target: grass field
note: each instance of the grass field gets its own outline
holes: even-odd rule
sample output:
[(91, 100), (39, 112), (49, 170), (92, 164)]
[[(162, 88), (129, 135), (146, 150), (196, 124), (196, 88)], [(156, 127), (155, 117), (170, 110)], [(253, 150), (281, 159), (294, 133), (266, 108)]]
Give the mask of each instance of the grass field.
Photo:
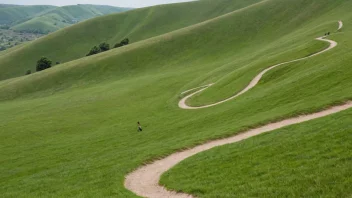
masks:
[[(45, 56), (56, 62), (57, 61), (62, 63), (84, 57), (92, 47), (102, 42), (107, 42), (112, 46), (126, 37), (133, 43), (156, 36), (160, 35), (201, 22), (206, 20), (229, 12), (238, 9), (259, 1), (258, 0), (242, 1), (236, 1), (224, 0), (219, 3), (207, 0), (207, 1), (189, 3), (185, 6), (181, 4), (165, 5), (141, 9), (137, 9), (127, 13), (121, 13), (100, 18), (93, 19), (51, 34), (44, 38), (38, 40), (31, 44), (10, 52), (5, 56), (0, 57), (1, 68), (0, 79), (6, 79), (12, 77), (22, 76), (28, 69), (34, 70), (36, 62), (41, 56)], [(193, 16), (192, 9), (198, 9), (197, 15)], [(177, 23), (170, 23), (169, 20), (177, 20)], [(88, 29), (94, 29), (94, 31), (85, 31)], [(23, 60), (19, 64), (18, 59)], [(151, 27), (157, 27), (156, 29)]]
[[(300, 114), (317, 111), (326, 107), (352, 99), (351, 40), (351, 2), (342, 0), (269, 0), (255, 5), (257, 1), (204, 1), (151, 7), (98, 18), (64, 29), (33, 42), (0, 53), (0, 124), (0, 193), (5, 197), (137, 197), (123, 187), (125, 175), (145, 163), (180, 150), (214, 139), (231, 136), (252, 127)], [(162, 181), (167, 187), (192, 193), (204, 197), (211, 197), (239, 192), (242, 196), (265, 192), (267, 196), (284, 195), (310, 196), (314, 193), (339, 196), (349, 192), (351, 183), (349, 134), (351, 119), (351, 110), (332, 116), (288, 128), (241, 143), (218, 148), (196, 156), (184, 162), (165, 175)], [(313, 40), (328, 31), (333, 32), (337, 29), (337, 20), (343, 20), (345, 24), (344, 30), (329, 37), (339, 43), (338, 47), (321, 56), (273, 70), (266, 75), (257, 87), (237, 99), (212, 108), (195, 111), (180, 110), (177, 106), (182, 91), (212, 82), (217, 82), (217, 89), (211, 88), (190, 101), (191, 104), (204, 104), (228, 97), (243, 87), (256, 73), (273, 64), (305, 56), (325, 48), (326, 44)], [(125, 37), (129, 37), (133, 44), (93, 56), (81, 58), (91, 46), (105, 40), (111, 44)], [(35, 65), (35, 60), (42, 55), (48, 56), (54, 61), (66, 62), (48, 70), (27, 76), (17, 77)], [(248, 186), (234, 185), (216, 189), (209, 183), (232, 184), (234, 175), (239, 176), (238, 184), (249, 183), (260, 189), (247, 192)], [(300, 177), (303, 181), (282, 190), (281, 185), (296, 181), (297, 176), (291, 174), (301, 163), (305, 164), (301, 173), (310, 173), (305, 177)], [(250, 168), (256, 163), (254, 174), (262, 183), (237, 168)], [(193, 164), (205, 173), (192, 179)], [(323, 174), (337, 180), (332, 185), (320, 179)], [(287, 165), (287, 170), (275, 166), (273, 160), (278, 160), (283, 165)], [(137, 121), (141, 122), (144, 129), (143, 133), (137, 133)], [(322, 183), (309, 189), (305, 187), (315, 181)], [(315, 169), (317, 160), (327, 170)], [(283, 176), (281, 183), (276, 182), (274, 176)], [(273, 169), (273, 176), (266, 172), (266, 167)], [(95, 27), (95, 32), (87, 32), (88, 27)], [(330, 163), (339, 163), (334, 169)], [(197, 7), (200, 12), (190, 12)], [(265, 160), (252, 162), (253, 158)], [(210, 160), (209, 157), (226, 160)], [(183, 180), (183, 184), (172, 178)], [(279, 150), (281, 155), (274, 157)], [(328, 170), (335, 171), (333, 176)], [(269, 190), (277, 187), (278, 191)]]
[(161, 183), (173, 189), (181, 190), (200, 197), (349, 197), (352, 193), (351, 185), (352, 181), (351, 140), (352, 124), (352, 109), (332, 116), (279, 130), (239, 143), (217, 148), (186, 160), (163, 176)]

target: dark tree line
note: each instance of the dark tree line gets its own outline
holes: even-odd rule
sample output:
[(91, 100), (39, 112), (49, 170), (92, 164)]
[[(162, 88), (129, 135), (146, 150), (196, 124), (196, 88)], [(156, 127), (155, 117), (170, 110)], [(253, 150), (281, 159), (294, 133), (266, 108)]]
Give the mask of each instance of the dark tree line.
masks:
[[(45, 70), (52, 67), (52, 61), (49, 59), (45, 57), (40, 58), (37, 62), (36, 66), (36, 70), (37, 72)], [(27, 70), (25, 74), (25, 75), (29, 75), (33, 72), (31, 70)], [(56, 63), (57, 65), (61, 63), (57, 61)]]
[[(37, 61), (36, 70), (37, 72), (42, 71), (46, 69), (51, 68), (52, 64), (52, 61), (44, 56)], [(98, 46), (94, 46), (89, 52), (86, 56), (90, 56), (96, 54), (110, 50), (110, 46), (108, 43), (104, 42), (105, 43), (102, 43)], [(121, 42), (114, 45), (114, 48), (118, 48), (129, 44), (129, 40), (130, 39), (126, 38), (121, 41)], [(28, 75), (32, 73), (31, 70), (26, 70), (28, 71), (24, 74)], [(57, 65), (61, 63), (60, 62), (56, 62)]]
[(50, 68), (52, 64), (52, 61), (45, 57), (43, 57), (37, 61), (36, 71), (40, 71)]
[(127, 38), (123, 40), (119, 43), (115, 44), (114, 48), (118, 48), (129, 44), (129, 39)]
[[(104, 52), (110, 50), (110, 45), (108, 43), (104, 42), (105, 43), (102, 43), (98, 46), (94, 46), (89, 52), (86, 56), (89, 56), (101, 53), (102, 52)], [(127, 38), (121, 41), (121, 42), (114, 45), (114, 48), (116, 48), (124, 46), (129, 44), (129, 39)]]
[(110, 50), (110, 45), (108, 43), (104, 42), (105, 43), (102, 43), (98, 46), (94, 46), (86, 56), (90, 56), (96, 54)]

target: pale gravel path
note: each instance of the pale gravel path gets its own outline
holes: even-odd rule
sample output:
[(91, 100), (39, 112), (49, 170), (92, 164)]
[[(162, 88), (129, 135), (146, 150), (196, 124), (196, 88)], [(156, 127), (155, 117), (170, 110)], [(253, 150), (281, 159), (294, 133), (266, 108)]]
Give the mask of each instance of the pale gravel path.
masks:
[[(273, 69), (283, 65), (300, 61), (308, 59), (326, 52), (336, 47), (337, 46), (337, 42), (330, 40), (325, 37), (318, 37), (320, 38), (316, 38), (316, 40), (322, 41), (330, 43), (329, 47), (321, 51), (306, 57), (285, 62), (272, 66), (266, 69), (260, 73), (241, 91), (235, 95), (231, 97), (215, 103), (207, 105), (195, 107), (189, 106), (186, 103), (187, 100), (197, 94), (205, 90), (214, 84), (215, 83), (199, 87), (198, 88), (204, 87), (204, 88), (201, 89), (191, 94), (186, 96), (180, 100), (178, 106), (183, 109), (189, 109), (191, 110), (200, 109), (212, 107), (226, 102), (234, 99), (242, 95), (247, 92), (251, 89), (256, 86), (263, 76), (264, 74)], [(340, 30), (343, 26), (343, 25), (342, 21), (339, 21), (339, 26), (338, 30)], [(194, 88), (189, 90), (182, 93), (181, 94), (187, 93), (196, 89), (198, 89)]]
[[(288, 119), (263, 126), (234, 136), (229, 138), (212, 141), (185, 151), (175, 153), (163, 159), (155, 161), (151, 164), (143, 166), (126, 176), (125, 181), (125, 187), (139, 196), (151, 198), (193, 198), (192, 195), (170, 191), (159, 185), (159, 182), (161, 175), (183, 160), (201, 152), (211, 149), (215, 147), (237, 142), (268, 132), (288, 126), (327, 116), (333, 114), (352, 108), (352, 101), (345, 103), (345, 104), (333, 107), (326, 110), (311, 114)], [(325, 41), (330, 43), (330, 46), (324, 50), (308, 57), (289, 62), (294, 62), (312, 57), (325, 52), (335, 47), (338, 43), (324, 38), (317, 38), (317, 40)], [(263, 74), (270, 70), (283, 64), (290, 63), (286, 62), (271, 67), (265, 70), (258, 75), (245, 90), (243, 93), (255, 86), (261, 78)], [(211, 85), (206, 85), (206, 87), (196, 92), (197, 93), (204, 90)], [(339, 22), (339, 29), (343, 28), (342, 22)], [(196, 88), (183, 92), (186, 93), (198, 88)], [(195, 95), (194, 93), (189, 96)], [(229, 99), (223, 101), (228, 101)]]
[(138, 169), (127, 176), (125, 182), (125, 187), (140, 196), (151, 198), (192, 198), (193, 196), (186, 194), (169, 191), (159, 185), (159, 182), (161, 175), (183, 160), (201, 152), (211, 149), (215, 147), (238, 142), (258, 135), (288, 126), (323, 117), (352, 108), (352, 103), (351, 101), (343, 105), (336, 106), (326, 110), (308, 115), (292, 118), (263, 126), (234, 136), (229, 138), (212, 141), (185, 151), (175, 153), (163, 159), (155, 161), (152, 164), (146, 165)]
[(342, 29), (343, 27), (343, 23), (340, 19), (339, 24), (338, 31)]

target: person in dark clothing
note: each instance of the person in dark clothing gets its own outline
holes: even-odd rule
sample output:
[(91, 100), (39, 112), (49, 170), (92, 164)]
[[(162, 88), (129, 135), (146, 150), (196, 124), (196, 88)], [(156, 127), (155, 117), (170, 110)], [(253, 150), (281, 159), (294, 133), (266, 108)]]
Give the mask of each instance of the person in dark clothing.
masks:
[(138, 128), (138, 132), (142, 132), (142, 128), (140, 122), (137, 122)]

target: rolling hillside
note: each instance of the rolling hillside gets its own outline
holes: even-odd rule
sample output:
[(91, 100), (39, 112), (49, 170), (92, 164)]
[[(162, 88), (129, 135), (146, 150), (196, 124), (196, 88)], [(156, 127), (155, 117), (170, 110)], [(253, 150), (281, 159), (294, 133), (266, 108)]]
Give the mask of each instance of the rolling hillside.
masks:
[[(352, 2), (343, 0), (202, 0), (194, 2), (156, 6), (96, 18), (63, 29), (29, 43), (0, 53), (0, 192), (3, 197), (139, 197), (124, 187), (125, 176), (142, 165), (184, 149), (216, 139), (232, 136), (252, 128), (299, 115), (311, 113), (352, 100), (352, 50)], [(299, 197), (308, 196), (331, 197), (345, 197), (351, 195), (351, 138), (352, 108), (345, 111), (319, 119), (288, 127), (235, 144), (219, 147), (187, 159), (162, 176), (161, 183), (168, 188), (202, 197), (244, 197), (264, 195), (268, 197)], [(266, 74), (257, 86), (240, 97), (210, 108), (195, 110), (180, 109), (177, 105), (184, 91), (212, 83), (217, 83), (188, 101), (189, 105), (197, 106), (212, 103), (234, 95), (251, 81), (258, 73), (275, 64), (307, 56), (327, 48), (328, 44), (314, 39), (328, 33), (332, 33), (328, 38), (337, 42), (337, 47), (321, 55), (274, 69)], [(91, 47), (105, 41), (112, 45), (127, 37), (133, 42), (129, 45), (88, 57), (84, 56)], [(24, 76), (26, 69), (34, 69), (36, 61), (43, 56), (62, 63), (44, 71)], [(345, 22), (343, 29), (337, 31), (339, 19)], [(137, 121), (142, 123), (143, 132), (137, 132)]]
[[(23, 75), (28, 69), (34, 70), (36, 62), (42, 55), (50, 58), (55, 62), (66, 62), (84, 57), (93, 46), (106, 41), (112, 46), (126, 37), (132, 42), (136, 42), (192, 25), (252, 4), (260, 0), (238, 1), (226, 0), (218, 2), (206, 1), (188, 3), (186, 7), (182, 4), (164, 5), (141, 9), (137, 9), (126, 13), (120, 13), (90, 20), (59, 31), (37, 40), (30, 44), (22, 46), (16, 49), (0, 54), (0, 69), (3, 71), (0, 74), (0, 80)], [(198, 12), (194, 17), (192, 12), (196, 8)], [(170, 20), (176, 21), (170, 24)], [(18, 63), (18, 59), (24, 60)]]
[(14, 31), (35, 32), (44, 33), (53, 32), (76, 23), (92, 18), (109, 14), (114, 13), (122, 12), (130, 10), (130, 8), (122, 8), (110, 6), (90, 5), (75, 5), (69, 6), (59, 7), (53, 10), (51, 10), (39, 16), (33, 18), (23, 23), (21, 23), (11, 27)]
[(53, 9), (55, 9), (55, 6), (37, 5), (39, 6), (9, 6), (5, 5), (0, 8), (0, 25), (5, 25), (12, 26), (12, 25), (21, 23), (34, 17), (45, 13)]
[(2, 51), (11, 48), (27, 41), (34, 40), (44, 35), (72, 25), (88, 19), (113, 13), (123, 12), (132, 9), (130, 8), (123, 8), (100, 5), (77, 5), (60, 7), (50, 6), (16, 6), (1, 4), (0, 11), (0, 51)]

